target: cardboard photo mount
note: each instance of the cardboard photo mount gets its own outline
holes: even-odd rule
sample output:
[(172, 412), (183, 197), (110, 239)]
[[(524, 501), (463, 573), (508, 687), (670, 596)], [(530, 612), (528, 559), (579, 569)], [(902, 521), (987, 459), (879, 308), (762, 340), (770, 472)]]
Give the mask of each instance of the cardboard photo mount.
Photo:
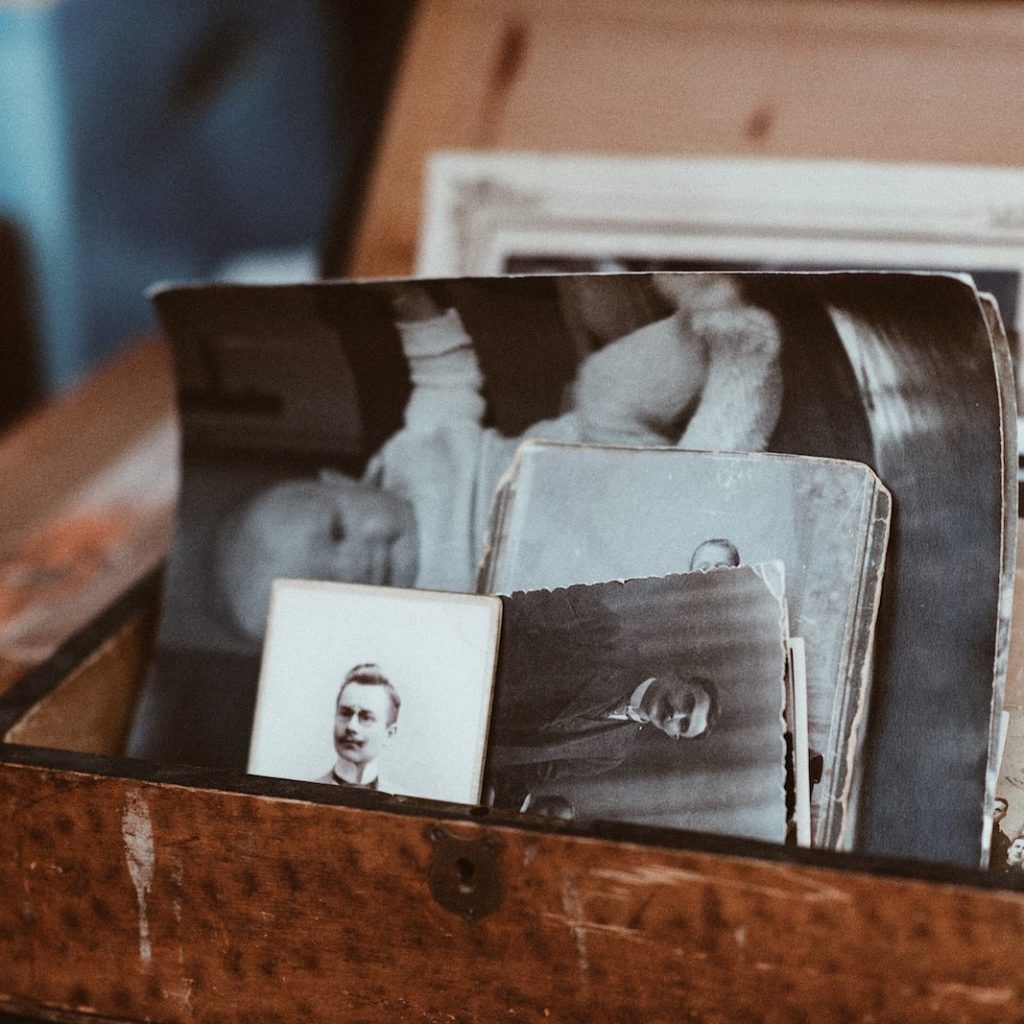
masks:
[[(858, 1019), (879, 1005), (900, 1021), (985, 1021), (1014, 1005), (1022, 983), (1018, 946), (1024, 919), (1024, 883), (960, 869), (886, 861), (717, 837), (616, 825), (582, 825), (540, 817), (207, 770), (152, 765), (115, 756), (151, 642), (157, 583), (150, 579), (3, 696), (0, 816), (0, 1010), (64, 1021), (230, 1019), (329, 1019), (341, 1012), (368, 1020), (435, 1020), (445, 1013), (476, 1021), (504, 1019), (510, 1010), (539, 1019), (675, 1019), (681, 1010), (712, 1020), (726, 1008), (740, 1019)], [(110, 696), (103, 739), (82, 735), (79, 712)]]

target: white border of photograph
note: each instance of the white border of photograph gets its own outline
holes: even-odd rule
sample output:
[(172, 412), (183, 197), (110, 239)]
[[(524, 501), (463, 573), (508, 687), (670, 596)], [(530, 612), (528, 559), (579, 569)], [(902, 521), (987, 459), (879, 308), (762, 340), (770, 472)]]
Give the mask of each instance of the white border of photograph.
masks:
[(274, 585), (254, 719), (248, 766), (249, 773), (314, 782), (329, 773), (339, 757), (334, 745), (335, 706), (344, 677), (355, 665), (378, 664), (402, 697), (396, 730), (382, 757), (381, 791), (472, 805), (480, 797), (501, 617), (499, 598), (302, 580), (277, 580)]
[[(1024, 173), (1013, 169), (940, 165), (706, 157), (668, 158), (451, 151), (435, 153), (429, 160), (417, 272), (424, 276), (488, 275), (503, 273), (510, 257), (629, 258), (821, 263), (823, 269), (864, 264), (865, 269), (927, 269), (1008, 271), (1024, 275)], [(1013, 327), (1024, 326), (1024, 295)]]
[(792, 739), (793, 779), (795, 800), (794, 819), (796, 827), (796, 843), (807, 848), (812, 845), (809, 764), (809, 749), (806, 669), (806, 647), (804, 639), (799, 637), (789, 637), (787, 641), (787, 725), (790, 730)]
[[(598, 270), (617, 271), (614, 259), (733, 261), (844, 268), (1010, 272), (1021, 277), (1015, 317), (1007, 326), (1024, 338), (1024, 172), (1009, 168), (768, 158), (609, 156), (515, 152), (439, 151), (428, 159), (417, 273), (423, 276), (493, 275), (505, 273), (509, 260), (518, 257), (611, 260)], [(1018, 456), (1024, 458), (1024, 418), (1018, 418)], [(1024, 384), (1018, 384), (1017, 404), (1024, 404)], [(1017, 350), (1018, 379), (1024, 379)]]

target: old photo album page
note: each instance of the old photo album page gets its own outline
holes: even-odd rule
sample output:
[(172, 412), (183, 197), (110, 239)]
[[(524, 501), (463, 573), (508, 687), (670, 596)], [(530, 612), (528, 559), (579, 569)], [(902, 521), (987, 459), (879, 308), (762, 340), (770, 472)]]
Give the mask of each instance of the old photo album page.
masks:
[(314, 581), (279, 580), (274, 586), (247, 768), (251, 773), (461, 803), (479, 801), (501, 614), (499, 599)]
[(579, 820), (621, 821), (783, 842), (786, 832), (785, 668), (787, 644), (783, 568), (773, 564), (517, 593), (503, 599), (502, 635), (487, 762), (486, 799), (497, 806)]
[(150, 760), (237, 768), (245, 766), (271, 583), (279, 577), (471, 592), (495, 487), (523, 439), (813, 455), (865, 463), (893, 495), (895, 515), (875, 638), (875, 693), (868, 726), (873, 738), (862, 789), (855, 847), (870, 852), (977, 865), (994, 692), (1001, 700), (997, 640), (1005, 635), (1003, 545), (1013, 494), (1004, 494), (1005, 439), (991, 333), (971, 283), (948, 276), (874, 273), (683, 274), (654, 273), (249, 286), (189, 286), (162, 290), (154, 300), (176, 358), (183, 441), (183, 483), (154, 662), (138, 704), (128, 752)]

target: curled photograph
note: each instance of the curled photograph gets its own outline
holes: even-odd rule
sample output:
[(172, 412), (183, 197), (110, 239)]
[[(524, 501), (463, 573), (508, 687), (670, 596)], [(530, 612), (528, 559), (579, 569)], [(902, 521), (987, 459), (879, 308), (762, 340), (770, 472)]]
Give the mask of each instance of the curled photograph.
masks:
[(854, 847), (869, 852), (977, 865), (983, 840), (976, 819), (984, 800), (993, 690), (1002, 692), (996, 645), (1001, 626), (1004, 541), (1014, 496), (1004, 491), (1011, 428), (1003, 423), (992, 335), (972, 284), (955, 276), (867, 273), (639, 273), (269, 286), (216, 285), (169, 288), (154, 299), (174, 351), (181, 399), (184, 477), (153, 671), (141, 696), (129, 746), (132, 755), (191, 764), (244, 767), (271, 583), (280, 576), (471, 591), (495, 487), (523, 439), (817, 455), (866, 463), (892, 493), (895, 511), (875, 641), (875, 682)]

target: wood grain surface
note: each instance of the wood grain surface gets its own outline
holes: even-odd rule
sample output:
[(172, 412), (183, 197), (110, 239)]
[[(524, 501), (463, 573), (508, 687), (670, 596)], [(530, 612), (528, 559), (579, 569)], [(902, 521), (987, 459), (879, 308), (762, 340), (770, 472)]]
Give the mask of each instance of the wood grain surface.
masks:
[(434, 854), (430, 817), (5, 764), (0, 773), (0, 1010), (26, 1012), (38, 1009), (102, 1018), (175, 1022), (377, 1021), (694, 1021), (965, 1022), (1014, 1019), (1024, 994), (1020, 939), (1024, 925), (1024, 894), (681, 850), (663, 849), (463, 822), (442, 824), (453, 833), (490, 835), (505, 891), (498, 910), (472, 923), (436, 903), (427, 882)]
[(425, 157), (433, 150), (450, 148), (660, 155), (706, 154), (1018, 165), (1024, 146), (1024, 19), (1015, 3), (915, 3), (867, 0), (647, 0), (629, 5), (616, 0), (573, 0), (572, 4), (533, 0), (425, 0), (418, 7), (370, 183), (349, 273), (359, 276), (390, 276), (411, 273), (419, 228)]
[(177, 432), (169, 351), (160, 341), (152, 339), (131, 345), (79, 386), (43, 408), (0, 438), (0, 693), (4, 692), (157, 565), (167, 555), (177, 487)]
[(7, 743), (113, 756), (121, 754), (129, 731), (139, 687), (150, 658), (157, 615), (155, 604), (151, 604), (118, 628), (91, 653), (29, 707), (0, 738)]

